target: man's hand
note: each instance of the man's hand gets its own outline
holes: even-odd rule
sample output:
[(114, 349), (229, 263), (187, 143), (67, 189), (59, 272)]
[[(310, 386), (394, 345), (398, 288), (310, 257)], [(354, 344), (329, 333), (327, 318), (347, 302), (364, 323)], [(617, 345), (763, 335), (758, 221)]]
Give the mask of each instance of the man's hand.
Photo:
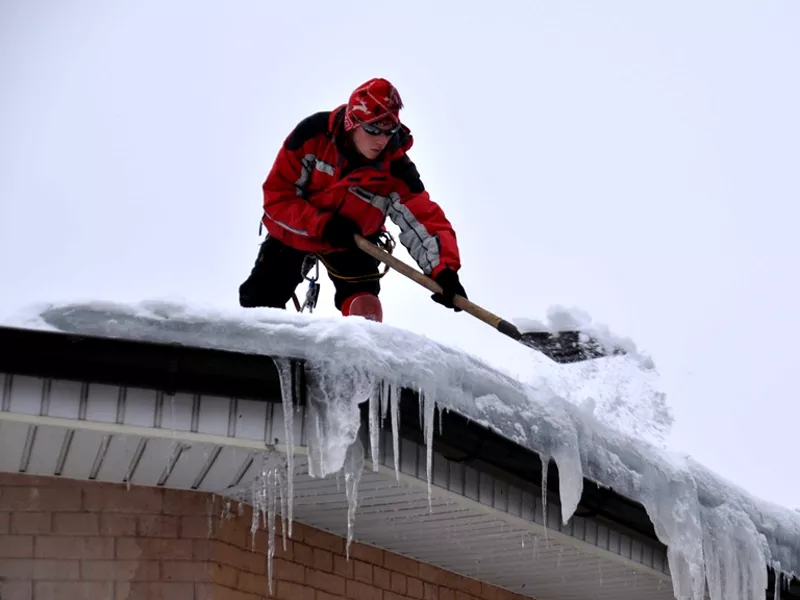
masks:
[(442, 288), (443, 292), (440, 294), (433, 294), (431, 297), (434, 301), (448, 308), (452, 309), (456, 312), (463, 310), (453, 305), (453, 297), (457, 294), (467, 299), (467, 295), (459, 279), (457, 272), (446, 268), (441, 271), (434, 279)]
[(349, 249), (357, 247), (354, 236), (356, 234), (361, 234), (361, 227), (353, 221), (335, 212), (329, 219), (322, 232), (322, 239), (336, 248)]

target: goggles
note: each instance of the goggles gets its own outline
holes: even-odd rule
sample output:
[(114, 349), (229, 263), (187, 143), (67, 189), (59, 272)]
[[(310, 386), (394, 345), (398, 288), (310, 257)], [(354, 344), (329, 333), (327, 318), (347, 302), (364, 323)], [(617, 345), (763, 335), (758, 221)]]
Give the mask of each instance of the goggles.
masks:
[(367, 134), (374, 136), (385, 135), (392, 138), (401, 128), (401, 124), (397, 123), (389, 129), (383, 129), (372, 123), (366, 123), (354, 117), (358, 123)]

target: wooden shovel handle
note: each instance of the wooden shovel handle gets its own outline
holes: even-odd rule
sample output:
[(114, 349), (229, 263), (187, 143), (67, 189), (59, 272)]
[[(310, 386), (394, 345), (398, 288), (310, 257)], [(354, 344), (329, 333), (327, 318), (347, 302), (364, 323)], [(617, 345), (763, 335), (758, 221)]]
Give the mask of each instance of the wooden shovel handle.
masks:
[[(426, 288), (433, 293), (442, 293), (442, 287), (428, 276), (416, 270), (356, 233), (355, 237), (357, 246), (363, 251)], [(518, 341), (521, 337), (521, 332), (511, 323), (459, 295), (455, 295), (453, 301), (454, 305), (512, 338)]]

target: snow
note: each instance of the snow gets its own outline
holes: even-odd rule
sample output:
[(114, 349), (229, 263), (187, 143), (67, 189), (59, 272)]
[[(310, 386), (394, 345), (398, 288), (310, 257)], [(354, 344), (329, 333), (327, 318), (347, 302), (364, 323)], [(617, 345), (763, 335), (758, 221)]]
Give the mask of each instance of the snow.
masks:
[[(309, 466), (314, 476), (344, 475), (348, 503), (348, 549), (357, 515), (358, 481), (367, 459), (358, 439), (360, 402), (369, 402), (370, 448), (377, 448), (376, 422), (389, 417), (396, 444), (399, 389), (404, 386), (420, 392), (422, 422), (428, 446), (427, 466), (430, 486), (431, 448), (435, 409), (454, 411), (541, 455), (544, 467), (552, 457), (558, 468), (561, 517), (567, 523), (578, 506), (585, 477), (643, 504), (661, 541), (667, 546), (675, 598), (701, 600), (707, 585), (711, 600), (762, 599), (767, 585), (767, 564), (781, 573), (781, 582), (800, 575), (800, 512), (758, 499), (689, 458), (669, 451), (659, 443), (672, 421), (662, 393), (656, 388), (654, 365), (625, 341), (633, 356), (602, 359), (583, 366), (548, 366), (531, 350), (532, 362), (541, 362), (541, 373), (526, 383), (464, 352), (409, 332), (358, 318), (321, 318), (268, 309), (250, 311), (192, 307), (176, 303), (148, 302), (132, 305), (90, 302), (34, 307), (14, 319), (12, 325), (121, 338), (174, 343), (276, 356), (284, 394), (289, 461), (293, 453), (289, 358), (305, 359), (310, 370), (307, 411)], [(252, 491), (255, 520), (263, 517), (271, 528), (278, 510), (285, 526), (291, 528), (292, 470), (269, 453)], [(575, 313), (555, 308), (549, 324), (526, 323), (536, 328), (575, 325)], [(601, 333), (616, 345), (622, 340), (605, 328), (582, 319), (577, 324)], [(274, 529), (270, 529), (270, 552), (274, 552)]]

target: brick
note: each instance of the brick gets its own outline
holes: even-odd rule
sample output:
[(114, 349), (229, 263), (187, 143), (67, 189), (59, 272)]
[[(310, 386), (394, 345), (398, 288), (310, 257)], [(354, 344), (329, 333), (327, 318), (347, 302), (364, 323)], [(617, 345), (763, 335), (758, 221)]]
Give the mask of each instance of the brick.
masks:
[[(406, 593), (409, 597), (420, 600), (424, 599), (424, 588), (422, 580), (408, 576), (407, 581), (407, 589)], [(489, 600), (487, 597), (483, 600)]]
[(340, 556), (334, 556), (334, 574), (341, 576), (347, 579), (352, 579), (354, 575), (354, 561)]
[(194, 600), (219, 600), (223, 597), (220, 588), (216, 584), (208, 583), (194, 583)]
[(243, 527), (242, 523), (233, 520), (227, 521), (220, 521), (217, 517), (216, 522), (215, 539), (228, 543), (240, 548), (250, 547), (250, 541), (247, 530)]
[[(384, 593), (383, 600), (407, 600), (407, 596), (396, 593), (389, 591)], [(478, 599), (472, 599), (475, 600), (480, 600)]]
[(347, 598), (342, 596), (328, 594), (328, 593), (320, 591), (316, 591), (316, 600), (347, 600)]
[[(243, 518), (244, 522), (248, 524), (246, 534), (247, 539), (246, 542), (247, 547), (252, 549), (253, 551), (261, 553), (266, 553), (268, 549), (268, 536), (267, 532), (263, 530), (263, 527), (259, 527), (254, 534), (250, 531), (250, 521)], [(277, 552), (283, 548), (283, 540), (280, 535), (280, 530), (276, 528), (275, 535), (275, 551)], [(287, 545), (290, 545), (290, 541)]]
[(455, 575), (452, 580), (451, 587), (455, 588), (458, 591), (462, 591), (473, 596), (480, 596), (482, 593), (482, 582), (466, 577)]
[(346, 596), (355, 600), (382, 600), (383, 596), (383, 592), (373, 586), (362, 582), (350, 580), (346, 582)]
[(56, 510), (69, 511), (81, 511), (81, 490), (77, 487), (64, 488), (40, 487), (5, 487), (0, 498), (0, 510), (9, 511), (51, 512)]
[(419, 567), (420, 563), (410, 558), (389, 552), (386, 552), (384, 556), (384, 567), (392, 571), (415, 577), (419, 576)]
[(460, 590), (455, 590), (455, 596), (456, 600), (480, 600), (479, 598), (468, 593)]
[(81, 564), (81, 579), (88, 581), (158, 581), (160, 578), (159, 565), (158, 561), (150, 560), (83, 560)]
[(499, 589), (485, 582), (482, 582), (481, 593), (482, 600), (500, 600)]
[(211, 539), (214, 530), (212, 521), (209, 517), (193, 515), (179, 517), (180, 525), (179, 534), (181, 538), (204, 539)]
[(406, 576), (401, 573), (393, 572), (391, 574), (391, 591), (400, 594), (405, 594), (407, 587), (407, 580)]
[(275, 598), (278, 600), (315, 600), (315, 589), (290, 582), (279, 581), (275, 587)]
[(24, 580), (33, 578), (34, 568), (37, 561), (30, 558), (0, 558), (0, 581), (7, 580)]
[[(0, 535), (8, 534), (10, 531), (11, 513), (9, 512), (5, 511), (0, 513)], [(0, 490), (0, 501), (2, 498), (2, 490)]]
[(359, 560), (352, 560), (351, 563), (353, 566), (353, 579), (367, 583), (373, 583), (373, 565)]
[(214, 542), (212, 545), (212, 551), (211, 555), (212, 559), (222, 564), (232, 566), (238, 569), (241, 565), (240, 556), (243, 552), (242, 550), (231, 545), (219, 542)]
[(33, 580), (40, 580), (63, 581), (75, 581), (81, 579), (80, 561), (76, 559), (66, 559), (62, 560), (54, 559), (34, 559), (33, 572)]
[(54, 560), (25, 558), (27, 559), (0, 559), (0, 580), (29, 580), (33, 579), (52, 580), (78, 580), (80, 575), (80, 565), (78, 560)]
[(305, 581), (307, 585), (319, 590), (325, 591), (334, 594), (343, 595), (345, 592), (345, 579), (338, 576), (306, 568), (305, 575)]
[(0, 472), (0, 487), (10, 487), (14, 486), (27, 487), (48, 487), (63, 481), (54, 477), (40, 476), (23, 473), (18, 473)]
[(333, 554), (329, 551), (318, 548), (313, 548), (313, 568), (327, 572), (333, 572)]
[(374, 564), (374, 565), (383, 566), (384, 556), (384, 550), (364, 544), (358, 543), (352, 543), (350, 549), (350, 557)]
[(274, 579), (299, 583), (305, 583), (305, 570), (302, 565), (278, 558), (273, 558), (273, 575)]
[(211, 563), (210, 571), (211, 579), (212, 581), (225, 587), (234, 588), (238, 580), (239, 571), (232, 566), (215, 563)]
[(212, 509), (212, 504), (209, 496), (203, 493), (169, 489), (165, 489), (163, 496), (163, 513), (170, 515), (208, 515), (213, 514)]
[(444, 582), (445, 579), (443, 570), (421, 562), (418, 566), (418, 577), (424, 581), (434, 584), (439, 584)]
[(304, 539), (305, 534), (310, 528), (302, 523), (293, 520), (292, 529), (292, 534), (290, 538), (291, 540), (302, 543)]
[[(268, 578), (262, 575), (256, 575), (245, 572), (240, 572), (237, 585), (238, 590), (247, 593), (251, 593), (260, 596), (269, 596), (268, 583)], [(275, 583), (273, 580), (273, 591), (275, 588)]]
[(192, 544), (192, 558), (196, 560), (211, 560), (214, 556), (215, 543), (208, 540), (190, 540)]
[(32, 558), (34, 554), (34, 537), (29, 535), (4, 535), (0, 537), (0, 558)]
[(211, 565), (207, 562), (187, 560), (179, 561), (171, 561), (167, 560), (161, 562), (161, 576), (164, 581), (195, 582), (212, 581), (212, 576)]
[(137, 521), (135, 516), (131, 515), (112, 513), (100, 513), (100, 532), (102, 535), (117, 536), (135, 536), (137, 532)]
[(267, 571), (267, 557), (265, 554), (253, 552), (249, 550), (244, 550), (238, 549), (238, 557), (240, 570), (243, 571), (258, 575), (266, 575)]
[(309, 567), (313, 567), (314, 561), (313, 548), (296, 542), (293, 546), (293, 558), (295, 562)]
[(108, 537), (47, 536), (36, 536), (34, 547), (34, 553), (37, 558), (72, 558), (95, 559), (110, 559), (114, 557), (114, 551), (115, 539)]
[(455, 591), (451, 589), (442, 586), (438, 586), (438, 600), (455, 600)]
[(33, 600), (33, 587), (32, 582), (28, 581), (24, 582), (10, 581), (0, 581), (0, 597), (3, 600)]
[(422, 585), (424, 585), (424, 600), (438, 600), (439, 596), (437, 586), (426, 582)]
[(116, 558), (123, 559), (174, 559), (191, 559), (193, 552), (192, 540), (149, 538), (124, 538), (116, 538)]
[(54, 534), (77, 535), (98, 535), (100, 532), (100, 520), (98, 514), (90, 513), (53, 513), (52, 530)]
[(179, 537), (180, 521), (179, 517), (167, 515), (141, 515), (137, 517), (138, 527), (138, 535), (143, 537), (166, 538), (175, 538)]
[(378, 587), (385, 590), (391, 590), (391, 572), (384, 568), (375, 566), (373, 569), (373, 583)]
[(96, 598), (112, 598), (114, 593), (114, 582), (62, 582), (38, 581), (33, 584), (34, 599), (39, 600), (88, 600)]
[(83, 489), (83, 509), (90, 512), (114, 512), (132, 514), (139, 514), (143, 513), (156, 514), (160, 513), (162, 509), (162, 498), (164, 490), (147, 487), (130, 487), (105, 484), (88, 484)]
[(326, 550), (339, 555), (345, 554), (345, 539), (325, 531), (309, 528), (304, 534), (304, 543), (309, 546)]
[(118, 582), (115, 587), (115, 600), (194, 600), (194, 584), (183, 582)]
[(10, 524), (9, 529), (11, 534), (31, 534), (33, 535), (46, 533), (50, 533), (52, 529), (52, 513), (46, 512), (15, 512), (10, 514)]

